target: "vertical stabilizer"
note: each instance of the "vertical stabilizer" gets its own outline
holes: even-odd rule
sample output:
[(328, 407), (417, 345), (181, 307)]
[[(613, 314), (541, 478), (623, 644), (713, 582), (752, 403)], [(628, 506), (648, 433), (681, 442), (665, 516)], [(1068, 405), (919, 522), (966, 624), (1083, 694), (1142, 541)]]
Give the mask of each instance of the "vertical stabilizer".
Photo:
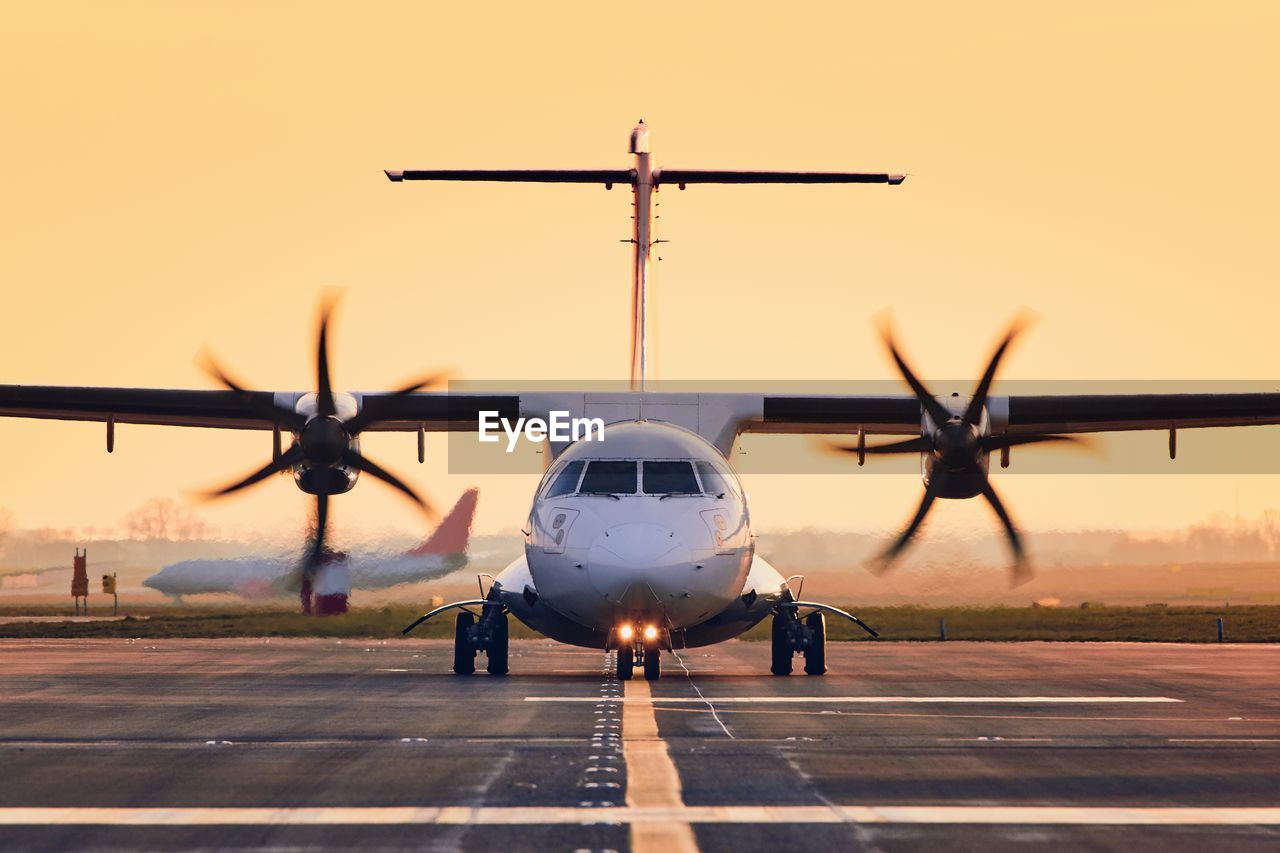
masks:
[(408, 552), (410, 556), (464, 554), (467, 550), (476, 507), (478, 500), (478, 488), (472, 488), (463, 493), (457, 502), (429, 537), (418, 547)]
[(649, 130), (642, 119), (631, 132), (629, 150), (635, 159), (633, 190), (633, 258), (630, 380), (631, 390), (644, 390), (647, 362), (648, 281), (651, 273), (651, 252), (653, 244), (653, 193), (655, 188)]

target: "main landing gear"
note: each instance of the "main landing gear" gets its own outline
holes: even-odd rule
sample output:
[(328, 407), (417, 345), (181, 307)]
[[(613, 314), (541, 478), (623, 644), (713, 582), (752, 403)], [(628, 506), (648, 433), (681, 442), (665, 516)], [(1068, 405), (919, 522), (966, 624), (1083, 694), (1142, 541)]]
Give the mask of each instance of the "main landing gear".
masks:
[[(826, 673), (826, 648), (825, 611), (848, 620), (862, 629), (873, 638), (878, 638), (879, 634), (859, 618), (843, 610), (824, 603), (797, 601), (787, 589), (780, 602), (776, 605), (772, 623), (772, 657), (771, 670), (775, 675), (784, 676), (792, 674), (793, 658), (796, 653), (802, 653), (805, 661), (804, 670), (808, 675), (822, 675)], [(798, 613), (801, 608), (814, 610), (801, 621)]]
[(826, 672), (825, 652), (826, 636), (824, 614), (819, 611), (810, 614), (802, 620), (798, 616), (796, 607), (784, 607), (773, 617), (772, 630), (772, 658), (771, 671), (774, 675), (785, 676), (792, 674), (794, 655), (798, 652), (803, 653), (805, 674), (823, 676)]
[(616, 629), (614, 643), (617, 655), (616, 666), (616, 673), (619, 680), (628, 681), (632, 679), (636, 665), (641, 666), (645, 679), (649, 681), (659, 680), (661, 676), (661, 636), (655, 628), (647, 628), (642, 631), (637, 631), (628, 624)]
[(486, 604), (478, 621), (473, 613), (463, 610), (456, 614), (453, 671), (460, 675), (470, 675), (476, 671), (476, 655), (480, 650), (487, 654), (487, 672), (492, 675), (507, 675), (509, 668), (508, 618), (501, 604)]

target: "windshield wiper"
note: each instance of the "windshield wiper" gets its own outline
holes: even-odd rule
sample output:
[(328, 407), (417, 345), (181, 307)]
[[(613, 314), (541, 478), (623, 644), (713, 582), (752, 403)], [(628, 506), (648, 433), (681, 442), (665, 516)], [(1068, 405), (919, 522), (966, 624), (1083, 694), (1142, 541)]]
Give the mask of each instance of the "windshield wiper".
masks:
[(594, 496), (611, 498), (620, 501), (620, 497), (615, 493), (599, 491), (590, 491), (579, 493), (585, 496)]

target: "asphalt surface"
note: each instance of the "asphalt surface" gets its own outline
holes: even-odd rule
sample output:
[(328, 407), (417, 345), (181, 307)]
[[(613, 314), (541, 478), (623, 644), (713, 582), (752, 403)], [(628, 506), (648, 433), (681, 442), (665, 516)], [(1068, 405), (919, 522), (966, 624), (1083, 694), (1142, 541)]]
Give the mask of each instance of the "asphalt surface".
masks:
[(0, 641), (0, 849), (362, 849), (737, 850), (775, 844), (798, 850), (1031, 849), (1280, 849), (1280, 647), (1030, 643), (834, 644), (827, 677), (767, 675), (767, 644), (735, 642), (667, 657), (662, 682), (616, 683), (603, 654), (532, 641), (513, 643), (510, 677), (450, 675), (451, 646), (439, 641), (276, 640)]

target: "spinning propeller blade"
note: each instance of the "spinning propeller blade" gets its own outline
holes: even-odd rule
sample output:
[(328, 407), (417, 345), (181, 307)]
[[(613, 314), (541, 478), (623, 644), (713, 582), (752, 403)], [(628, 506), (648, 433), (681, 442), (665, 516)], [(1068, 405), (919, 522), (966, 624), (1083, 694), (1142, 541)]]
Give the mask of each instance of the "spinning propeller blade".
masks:
[(925, 387), (906, 363), (895, 343), (890, 325), (886, 322), (881, 329), (881, 335), (898, 370), (921, 404), (924, 410), (933, 421), (935, 426), (939, 426), (947, 422), (951, 418), (950, 414)]
[[(328, 294), (321, 303), (316, 335), (316, 412), (310, 417), (280, 406), (249, 390), (226, 371), (206, 352), (201, 359), (201, 365), (216, 382), (238, 394), (247, 411), (273, 424), (278, 430), (292, 433), (296, 439), (287, 451), (247, 476), (207, 493), (205, 498), (217, 498), (239, 492), (265, 480), (272, 474), (303, 466), (309, 469), (344, 467), (366, 473), (408, 497), (430, 517), (439, 517), (433, 504), (402, 480), (356, 450), (353, 440), (362, 432), (379, 423), (379, 419), (366, 411), (360, 411), (345, 421), (337, 420), (337, 400), (333, 387), (329, 356), (329, 328), (336, 306), (336, 297)], [(299, 567), (300, 578), (295, 578), (295, 589), (301, 579), (313, 577), (325, 558), (328, 535), (329, 493), (322, 490), (316, 497), (315, 524)], [(447, 373), (437, 372), (422, 377), (397, 389), (382, 399), (405, 397), (423, 389), (440, 385), (449, 378)]]
[(288, 451), (256, 471), (241, 479), (228, 485), (205, 494), (206, 499), (212, 499), (225, 496), (244, 489), (257, 483), (276, 473), (283, 471), (302, 461), (303, 455), (302, 449), (298, 444), (294, 444)]
[(891, 568), (893, 563), (907, 546), (922, 524), (941, 488), (942, 478), (940, 474), (931, 479), (914, 516), (908, 525), (895, 540), (871, 565), (872, 572), (878, 575), (884, 574)]
[(328, 355), (328, 328), (335, 304), (334, 297), (328, 296), (322, 301), (317, 338), (317, 416), (332, 416), (336, 414), (336, 405), (332, 389)]
[(351, 467), (361, 471), (367, 473), (402, 493), (424, 511), (430, 518), (438, 519), (439, 515), (433, 505), (400, 479), (378, 465), (367, 457), (353, 450), (348, 450), (343, 457), (344, 462)]
[(1021, 315), (1014, 320), (994, 350), (963, 414), (954, 415), (926, 389), (905, 361), (886, 321), (881, 328), (881, 333), (893, 362), (932, 422), (919, 437), (876, 446), (855, 447), (834, 443), (827, 444), (831, 450), (843, 453), (874, 455), (921, 453), (933, 455), (925, 492), (917, 511), (907, 526), (869, 568), (878, 575), (886, 572), (918, 533), (935, 499), (941, 496), (960, 498), (982, 495), (999, 518), (1013, 554), (1014, 562), (1010, 569), (1012, 586), (1027, 582), (1032, 575), (1019, 532), (988, 478), (986, 458), (990, 452), (1021, 445), (1056, 443), (1086, 444), (1082, 439), (1070, 435), (1044, 434), (984, 435), (983, 414), (987, 407), (990, 391), (1009, 348), (1029, 324)]
[(1009, 347), (1026, 326), (1027, 322), (1020, 317), (1014, 320), (1002, 341), (998, 345), (991, 358), (983, 375), (975, 389), (971, 400), (962, 418), (963, 423), (974, 425), (978, 423), (987, 401), (988, 395), (1001, 361)]
[[(398, 389), (388, 395), (383, 399), (392, 399), (404, 397), (424, 389), (440, 387), (447, 381), (451, 374), (444, 371), (428, 375)], [(350, 435), (358, 435), (378, 420), (366, 410), (358, 413), (343, 424)]]
[(1014, 556), (1014, 562), (1010, 569), (1011, 588), (1031, 580), (1033, 572), (1027, 562), (1019, 533), (1010, 516), (988, 478), (983, 477), (981, 493), (1001, 521)]
[(316, 511), (315, 524), (301, 568), (304, 575), (310, 578), (314, 578), (323, 558), (327, 537), (329, 495), (321, 493), (316, 496)]

